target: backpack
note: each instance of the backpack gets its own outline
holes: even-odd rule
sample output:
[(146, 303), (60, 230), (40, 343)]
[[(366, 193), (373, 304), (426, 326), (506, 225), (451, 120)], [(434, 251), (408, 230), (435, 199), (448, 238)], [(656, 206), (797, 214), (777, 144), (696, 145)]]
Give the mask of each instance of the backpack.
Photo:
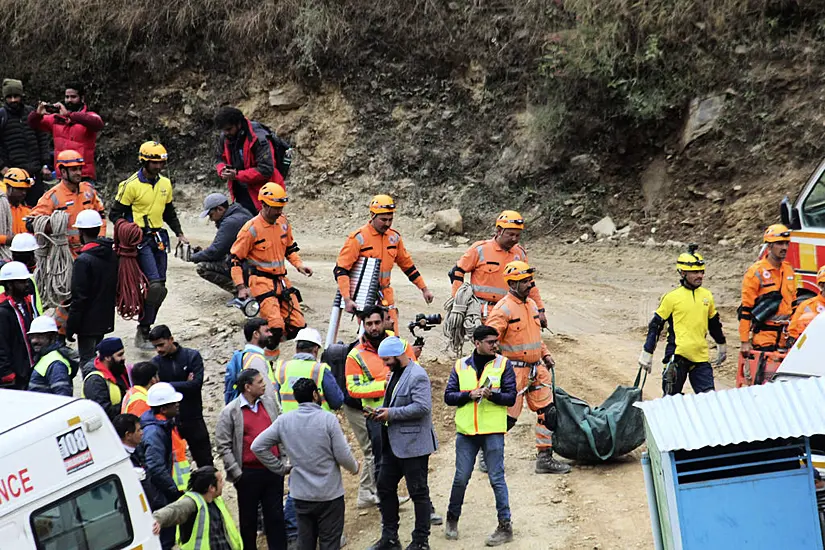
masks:
[(229, 362), (226, 367), (224, 384), (225, 382), (225, 388), (224, 395), (226, 404), (238, 397), (239, 393), (236, 386), (237, 379), (243, 367), (243, 360), (244, 350), (235, 350)]
[(292, 158), (292, 146), (286, 141), (280, 137), (266, 125), (259, 123), (266, 133), (266, 137), (270, 144), (274, 153), (276, 168), (283, 178), (286, 179), (291, 166)]

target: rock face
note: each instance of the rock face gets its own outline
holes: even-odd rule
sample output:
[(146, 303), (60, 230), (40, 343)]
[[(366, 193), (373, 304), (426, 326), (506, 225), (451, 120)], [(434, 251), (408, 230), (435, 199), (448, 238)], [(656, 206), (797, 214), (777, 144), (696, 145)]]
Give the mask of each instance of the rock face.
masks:
[(269, 105), (280, 111), (288, 111), (296, 109), (302, 106), (306, 101), (306, 97), (301, 89), (297, 85), (289, 84), (283, 87), (271, 90), (269, 93)]
[(710, 131), (714, 126), (716, 122), (723, 112), (724, 105), (726, 98), (726, 94), (717, 94), (699, 98), (694, 98), (689, 105), (689, 110), (682, 134), (680, 145), (680, 150), (684, 150), (691, 142)]
[(458, 235), (463, 233), (463, 219), (458, 209), (452, 208), (445, 210), (437, 211), (434, 215), (434, 221), (439, 230), (447, 234), (453, 234)]
[(598, 222), (591, 227), (596, 236), (601, 238), (606, 237), (610, 237), (615, 233), (617, 229), (615, 224), (612, 219), (608, 215)]

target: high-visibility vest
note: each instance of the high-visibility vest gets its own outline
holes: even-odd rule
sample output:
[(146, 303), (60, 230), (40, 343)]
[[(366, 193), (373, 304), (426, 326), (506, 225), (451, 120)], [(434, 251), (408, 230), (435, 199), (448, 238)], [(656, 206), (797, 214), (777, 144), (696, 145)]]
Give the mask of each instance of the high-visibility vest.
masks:
[[(150, 409), (147, 402), (147, 389), (141, 386), (133, 386), (128, 390), (123, 398), (121, 406), (121, 413), (124, 414), (129, 413), (139, 417), (145, 412)], [(138, 405), (139, 401), (143, 403), (143, 405)], [(138, 407), (139, 410), (134, 410), (134, 407)]]
[(34, 370), (44, 378), (46, 378), (46, 374), (49, 366), (54, 362), (58, 361), (64, 364), (69, 370), (70, 366), (69, 361), (61, 354), (57, 350), (53, 350), (41, 358), (34, 367)]
[(122, 403), (122, 393), (118, 385), (105, 378), (102, 372), (96, 369), (94, 369), (84, 377), (83, 384), (81, 391), (81, 397), (85, 399), (85, 383), (90, 377), (95, 376), (103, 377), (108, 387), (110, 400), (112, 405), (116, 405)]
[(330, 370), (328, 365), (317, 361), (307, 360), (294, 360), (278, 361), (274, 367), (275, 381), (279, 386), (279, 393), (283, 412), (285, 413), (298, 408), (298, 404), (295, 400), (293, 393), (293, 385), (299, 378), (310, 378), (315, 382), (322, 399), (322, 408), (329, 411), (330, 407), (323, 398), (323, 391), (322, 384), (325, 373)]
[[(471, 401), (457, 408), (455, 420), (457, 432), (464, 435), (473, 435), (503, 433), (507, 432), (507, 406), (498, 405), (487, 399), (482, 399), (478, 401)], [(489, 379), (491, 389), (495, 391), (501, 387), (501, 382), (507, 359), (501, 355), (497, 354), (494, 360), (489, 362), (485, 365), (480, 378), (477, 378), (475, 369), (467, 363), (470, 357), (461, 358), (456, 361), (455, 368), (459, 381), (460, 390), (468, 392), (479, 388)]]
[(186, 490), (191, 472), (191, 466), (187, 458), (186, 453), (187, 446), (186, 442), (180, 435), (176, 426), (172, 432), (172, 446), (173, 452), (172, 477), (178, 489), (182, 491)]
[[(42, 302), (38, 286), (35, 280), (35, 276), (31, 274), (30, 279), (34, 288), (33, 303), (37, 316), (42, 315), (43, 309)], [(0, 283), (0, 293), (6, 293), (4, 286)]]
[[(181, 530), (179, 525), (177, 531), (177, 540), (180, 550), (210, 550), (210, 526), (208, 506), (202, 494), (194, 492), (187, 492), (180, 498), (191, 498), (196, 504), (197, 510), (191, 534), (186, 541), (181, 540)], [(214, 501), (221, 513), (226, 534), (232, 550), (242, 550), (243, 544), (240, 534), (222, 498), (217, 496)]]

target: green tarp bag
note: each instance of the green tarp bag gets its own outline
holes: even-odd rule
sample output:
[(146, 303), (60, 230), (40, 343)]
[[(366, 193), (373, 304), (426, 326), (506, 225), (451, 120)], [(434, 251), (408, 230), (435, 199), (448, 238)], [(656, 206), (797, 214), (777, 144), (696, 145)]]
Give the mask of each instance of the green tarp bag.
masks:
[(632, 405), (642, 399), (642, 389), (646, 380), (646, 373), (643, 378), (641, 367), (638, 372), (633, 386), (618, 386), (605, 402), (596, 407), (592, 407), (586, 402), (567, 393), (556, 385), (554, 368), (552, 374), (556, 422), (553, 437), (553, 451), (566, 458), (583, 462), (598, 463), (629, 453), (641, 445), (645, 440), (645, 435), (642, 411)]

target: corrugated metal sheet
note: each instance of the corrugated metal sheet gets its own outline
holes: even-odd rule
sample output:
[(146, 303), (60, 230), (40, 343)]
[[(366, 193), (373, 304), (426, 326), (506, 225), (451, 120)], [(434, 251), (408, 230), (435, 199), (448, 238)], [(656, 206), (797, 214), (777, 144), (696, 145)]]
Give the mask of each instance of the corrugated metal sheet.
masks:
[(811, 378), (722, 391), (666, 397), (635, 404), (644, 411), (649, 428), (661, 453), (676, 450), (695, 450), (703, 447), (727, 445), (745, 442), (825, 434), (825, 378)]

